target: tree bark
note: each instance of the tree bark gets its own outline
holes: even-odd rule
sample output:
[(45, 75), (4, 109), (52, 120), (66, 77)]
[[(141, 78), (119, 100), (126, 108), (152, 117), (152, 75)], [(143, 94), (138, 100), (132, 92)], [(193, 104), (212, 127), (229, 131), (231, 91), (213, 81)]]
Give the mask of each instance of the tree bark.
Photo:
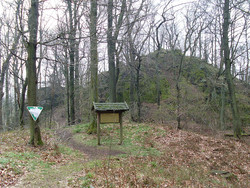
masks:
[(141, 122), (141, 99), (140, 84), (140, 73), (142, 60), (141, 57), (138, 57), (138, 66), (136, 68), (136, 81), (135, 86), (136, 90), (137, 102), (137, 122)]
[(19, 63), (17, 58), (15, 58), (12, 71), (13, 71), (14, 77), (14, 112), (13, 123), (16, 127), (18, 125), (19, 121), (19, 107), (20, 91), (20, 85), (18, 79), (18, 77), (14, 75), (18, 75), (18, 63)]
[(132, 64), (131, 66), (130, 64), (130, 85), (129, 89), (130, 103), (130, 116), (132, 121), (135, 121), (136, 117), (135, 119), (135, 93), (134, 95), (135, 91), (135, 85), (134, 87), (135, 80), (135, 76), (134, 72), (133, 67), (132, 65), (135, 63), (133, 61), (131, 57), (131, 62), (128, 63), (131, 64)]
[(69, 92), (70, 110), (70, 125), (74, 125), (75, 123), (75, 84), (75, 31), (76, 33), (75, 28), (76, 30), (74, 23), (73, 25), (73, 20), (72, 5), (70, 0), (68, 0), (68, 6), (69, 16), (70, 28), (69, 41), (70, 45), (69, 52), (70, 63), (69, 72)]
[[(38, 16), (39, 16), (38, 12), (39, 0), (31, 0), (31, 6), (29, 12), (28, 26), (29, 32), (29, 41), (27, 45), (27, 47), (28, 57), (26, 66), (27, 66), (28, 89), (28, 105), (31, 106), (36, 106), (37, 104), (37, 81), (36, 64), (37, 56), (36, 58), (37, 42), (38, 22)], [(30, 144), (34, 146), (40, 145), (44, 145), (43, 144), (41, 137), (40, 129), (37, 122), (33, 120), (31, 116), (30, 117)]]
[(109, 86), (110, 102), (116, 102), (116, 93), (115, 76), (115, 43), (113, 35), (113, 0), (109, 0), (108, 3), (108, 10), (107, 8), (108, 14), (108, 31), (107, 35), (108, 49), (108, 53), (109, 71)]
[(229, 0), (225, 0), (224, 2), (223, 15), (224, 22), (223, 23), (223, 37), (222, 44), (224, 56), (225, 70), (225, 74), (228, 87), (229, 94), (231, 107), (233, 119), (234, 135), (236, 137), (240, 138), (242, 130), (241, 129), (241, 122), (238, 109), (236, 97), (235, 92), (235, 87), (233, 81), (233, 77), (231, 73), (231, 68), (232, 62), (230, 58), (229, 40), (228, 36), (229, 24), (230, 13), (229, 4)]
[(9, 73), (10, 72), (6, 71), (5, 80), (5, 118), (6, 126), (7, 130), (10, 130), (11, 129), (10, 122), (10, 111), (9, 96)]
[(122, 3), (121, 10), (118, 18), (118, 22), (115, 28), (113, 26), (113, 20), (114, 16), (113, 15), (113, 11), (114, 7), (113, 0), (108, 0), (107, 15), (108, 13), (108, 30), (107, 34), (108, 52), (109, 72), (109, 95), (110, 93), (109, 100), (111, 102), (116, 102), (116, 73), (115, 56), (116, 44), (118, 36), (123, 20), (126, 4), (126, 0), (123, 0)]
[(90, 95), (91, 105), (90, 112), (90, 124), (88, 129), (88, 133), (95, 133), (97, 130), (97, 123), (96, 114), (93, 110), (93, 102), (97, 102), (98, 100), (98, 60), (97, 41), (97, 28), (96, 30), (97, 24), (97, 0), (92, 0), (91, 3), (90, 22), (90, 66), (91, 78)]
[(24, 120), (23, 116), (25, 103), (25, 95), (27, 88), (28, 83), (27, 76), (23, 84), (22, 89), (20, 101), (19, 108), (19, 120), (20, 128), (23, 129), (24, 129)]
[(66, 108), (67, 122), (69, 126), (70, 124), (70, 107), (69, 92), (69, 76), (68, 61), (68, 53), (66, 43), (64, 46), (65, 59), (64, 66), (64, 72), (66, 83), (66, 98), (65, 96), (66, 104)]
[(247, 85), (249, 81), (249, 80), (248, 76), (249, 78), (249, 53), (248, 38), (248, 30), (247, 32), (248, 28), (248, 25), (247, 18), (245, 18), (246, 29), (245, 30), (245, 38), (246, 42), (245, 40), (246, 46), (246, 68), (245, 81)]
[(225, 129), (225, 91), (224, 82), (223, 85), (221, 87), (221, 101), (220, 116), (220, 126), (222, 130)]
[(181, 129), (182, 128), (181, 125), (181, 92), (180, 81), (182, 74), (182, 69), (184, 58), (188, 49), (185, 49), (185, 50), (181, 58), (181, 60), (179, 66), (177, 79), (176, 83), (177, 99), (176, 97), (177, 101), (177, 129)]

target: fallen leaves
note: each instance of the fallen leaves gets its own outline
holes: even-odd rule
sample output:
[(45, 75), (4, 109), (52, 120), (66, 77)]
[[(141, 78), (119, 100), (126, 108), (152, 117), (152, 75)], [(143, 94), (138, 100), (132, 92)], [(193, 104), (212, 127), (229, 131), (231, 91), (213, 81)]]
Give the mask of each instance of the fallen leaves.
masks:
[(16, 173), (14, 169), (9, 165), (7, 165), (3, 167), (0, 167), (0, 187), (5, 187), (15, 184), (18, 180), (20, 178), (21, 174)]
[(28, 144), (29, 138), (29, 131), (10, 131), (12, 132), (1, 133), (1, 137), (0, 148), (1, 148), (0, 155), (0, 187), (7, 187), (16, 184), (20, 177), (25, 174), (32, 170), (33, 166), (37, 166), (43, 164), (53, 165), (60, 164), (64, 164), (71, 160), (65, 155), (57, 152), (59, 151), (55, 149), (54, 144), (56, 142), (55, 137), (52, 136), (51, 133), (46, 133), (42, 134), (42, 138), (45, 144), (44, 146), (40, 147), (33, 147)]
[(175, 164), (179, 164), (183, 165), (194, 161), (198, 163), (202, 163), (202, 167), (207, 171), (212, 170), (224, 171), (234, 175), (238, 181), (239, 184), (243, 186), (247, 184), (248, 180), (248, 173), (250, 169), (249, 159), (250, 155), (249, 151), (249, 145), (248, 145), (237, 140), (230, 139), (222, 139), (216, 138), (209, 136), (205, 136), (198, 134), (180, 130), (169, 130), (166, 136), (158, 139), (159, 143), (159, 147), (166, 152), (166, 156), (171, 154), (173, 160)]
[[(248, 187), (249, 159), (249, 145), (236, 140), (221, 139), (210, 136), (205, 136), (191, 132), (180, 130), (181, 131), (165, 128), (165, 134), (160, 133), (156, 131), (151, 134), (144, 134), (144, 141), (145, 147), (156, 147), (163, 154), (159, 156), (146, 156), (142, 157), (130, 155), (124, 158), (113, 158), (101, 162), (103, 163), (90, 168), (86, 167), (82, 173), (82, 177), (79, 173), (71, 182), (70, 187), (92, 186), (95, 187), (180, 187)], [(92, 173), (94, 177), (90, 181), (86, 177), (86, 173)], [(217, 172), (224, 172), (220, 174)]]
[[(165, 127), (157, 127), (153, 125), (153, 131), (145, 130), (142, 132), (137, 131), (128, 136), (135, 138), (133, 143), (140, 145), (146, 148), (153, 148), (161, 151), (161, 155), (156, 155), (140, 156), (132, 155), (125, 157), (116, 157), (97, 161), (95, 165), (87, 165), (81, 173), (74, 173), (70, 175), (74, 177), (66, 180), (69, 187), (139, 187), (202, 187), (206, 186), (215, 187), (225, 186), (234, 187), (247, 187), (250, 167), (249, 160), (249, 145), (240, 141), (232, 139), (222, 139), (181, 130), (179, 131)], [(41, 147), (32, 147), (28, 145), (29, 135), (27, 131), (18, 132), (13, 131), (1, 135), (0, 150), (0, 187), (7, 187), (16, 184), (20, 177), (32, 170), (29, 168), (30, 160), (39, 165), (44, 164), (49, 165), (56, 170), (58, 166), (62, 166), (70, 161), (79, 160), (79, 156), (71, 156), (62, 152), (58, 146), (59, 142), (51, 132), (46, 132), (42, 133), (43, 139), (45, 145)], [(69, 154), (74, 150), (68, 150)]]

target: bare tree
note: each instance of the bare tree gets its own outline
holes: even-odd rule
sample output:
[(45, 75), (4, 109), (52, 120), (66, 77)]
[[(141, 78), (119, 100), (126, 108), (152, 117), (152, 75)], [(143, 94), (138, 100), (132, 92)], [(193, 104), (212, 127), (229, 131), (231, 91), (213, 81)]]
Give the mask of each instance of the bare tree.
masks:
[(230, 21), (229, 23), (230, 15), (230, 2), (229, 0), (225, 0), (224, 2), (223, 15), (223, 32), (222, 45), (224, 57), (225, 71), (225, 75), (228, 87), (229, 94), (231, 107), (233, 117), (234, 135), (239, 138), (241, 137), (241, 122), (238, 109), (237, 102), (235, 94), (235, 87), (233, 81), (233, 77), (231, 73), (232, 61), (232, 59), (230, 59), (229, 36), (228, 38), (229, 29)]
[(146, 20), (147, 16), (150, 12), (149, 4), (147, 4), (145, 0), (143, 0), (138, 8), (134, 10), (132, 8), (132, 1), (128, 2), (130, 3), (127, 9), (126, 14), (126, 21), (127, 29), (125, 32), (128, 40), (124, 41), (125, 49), (123, 53), (125, 57), (126, 61), (129, 66), (130, 74), (130, 115), (132, 120), (139, 122), (141, 121), (141, 90), (140, 86), (141, 74), (140, 75), (143, 59), (143, 55), (142, 55), (144, 48), (145, 50), (145, 45), (149, 38), (151, 33), (152, 27), (151, 23)]
[[(8, 79), (5, 79), (5, 77), (8, 71), (11, 60), (15, 54), (17, 48), (21, 35), (21, 33), (16, 30), (15, 30), (13, 38), (14, 38), (12, 45), (9, 41), (8, 43), (10, 44), (6, 44), (5, 46), (7, 49), (7, 55), (4, 61), (1, 65), (2, 66), (0, 72), (0, 129), (3, 124), (2, 117), (2, 104), (4, 93), (3, 88), (4, 90), (4, 82)], [(17, 10), (16, 12), (18, 13), (19, 8), (17, 5)], [(7, 41), (11, 40), (8, 37)], [(11, 37), (8, 35), (7, 35), (7, 36)], [(16, 23), (15, 21), (14, 23)]]
[(164, 8), (161, 15), (162, 19), (158, 25), (156, 27), (156, 51), (157, 49), (156, 57), (156, 61), (155, 65), (156, 69), (156, 85), (157, 101), (158, 108), (160, 107), (161, 95), (160, 81), (159, 74), (159, 64), (158, 59), (159, 61), (159, 56), (162, 46), (162, 44), (163, 40), (160, 40), (159, 31), (162, 25), (166, 22), (170, 20), (172, 20), (172, 18), (168, 19), (165, 15), (168, 9), (169, 4), (173, 1), (171, 0), (169, 0), (164, 7)]
[[(28, 56), (26, 67), (27, 66), (28, 89), (28, 105), (31, 106), (36, 106), (37, 104), (37, 79), (36, 64), (37, 56), (36, 58), (37, 43), (38, 23), (38, 19), (39, 13), (38, 15), (39, 0), (31, 0), (31, 6), (29, 10), (28, 28), (29, 32), (29, 40), (27, 44), (27, 48)], [(39, 145), (43, 145), (42, 139), (41, 136), (40, 129), (37, 122), (35, 121), (30, 117), (30, 144), (35, 146)]]
[(116, 26), (114, 28), (114, 11), (113, 13), (114, 8), (114, 4), (113, 0), (108, 0), (108, 5), (107, 9), (108, 17), (108, 29), (107, 34), (108, 52), (109, 72), (109, 92), (110, 96), (109, 100), (112, 102), (116, 102), (116, 74), (115, 55), (117, 39), (123, 22), (123, 20), (124, 14), (126, 6), (126, 0), (122, 0), (122, 3), (119, 15)]
[[(74, 23), (74, 17), (72, 7), (72, 2), (71, 0), (67, 0), (68, 9), (69, 15), (69, 57), (70, 61), (69, 76), (69, 92), (70, 116), (70, 125), (74, 124), (75, 122), (75, 46), (76, 28), (76, 23)], [(76, 11), (75, 9), (74, 11)], [(75, 5), (75, 2), (74, 3)]]
[(90, 31), (90, 62), (91, 79), (90, 82), (91, 82), (90, 89), (90, 93), (91, 107), (90, 112), (91, 110), (91, 120), (88, 132), (91, 133), (96, 132), (97, 124), (96, 115), (94, 111), (92, 110), (93, 106), (93, 102), (97, 102), (98, 100), (98, 60), (97, 41), (97, 0), (93, 0), (91, 1), (90, 20), (90, 27), (89, 25)]
[(190, 12), (187, 9), (187, 15), (185, 15), (186, 25), (185, 37), (184, 39), (183, 50), (182, 54), (178, 67), (176, 83), (176, 87), (177, 95), (176, 97), (177, 101), (176, 107), (177, 121), (177, 128), (179, 129), (183, 128), (181, 126), (181, 118), (182, 114), (181, 109), (181, 97), (182, 99), (181, 92), (181, 87), (180, 83), (182, 75), (183, 67), (184, 60), (187, 53), (195, 44), (196, 46), (196, 41), (198, 40), (199, 36), (197, 34), (194, 40), (191, 40), (198, 29), (198, 33), (200, 33), (207, 28), (208, 25), (206, 24), (202, 25), (202, 28), (199, 24), (198, 19), (203, 15), (201, 14), (196, 14), (196, 11), (192, 12), (191, 11), (191, 15), (188, 14)]

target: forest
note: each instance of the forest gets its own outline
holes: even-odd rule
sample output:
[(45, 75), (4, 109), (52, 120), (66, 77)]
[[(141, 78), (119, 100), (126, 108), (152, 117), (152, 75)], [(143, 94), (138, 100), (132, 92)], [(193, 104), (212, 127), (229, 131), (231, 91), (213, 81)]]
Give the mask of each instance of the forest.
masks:
[[(60, 179), (60, 187), (193, 187), (208, 185), (214, 187), (247, 187), (247, 177), (250, 167), (247, 161), (249, 160), (250, 90), (249, 60), (250, 30), (249, 26), (250, 4), (248, 0), (90, 0), (1, 0), (0, 5), (0, 176), (0, 187), (13, 186), (26, 187), (31, 181), (34, 188), (41, 183), (32, 180), (38, 170), (38, 175), (45, 178), (55, 174), (57, 167), (62, 178), (68, 178), (66, 183)], [(128, 103), (129, 110), (123, 114), (124, 141), (122, 145), (116, 146), (119, 139), (119, 126), (111, 125), (101, 125), (101, 133), (102, 145), (96, 148), (96, 138), (98, 118), (94, 108), (94, 103)], [(26, 106), (39, 106), (43, 108), (38, 120), (33, 120)], [(46, 187), (55, 186), (55, 182), (47, 182)], [(184, 156), (189, 156), (195, 161), (186, 161)], [(241, 165), (236, 160), (237, 156), (243, 161)], [(172, 164), (166, 171), (165, 164)], [(82, 168), (78, 163), (85, 163)], [(200, 164), (207, 160), (205, 166)], [(19, 181), (22, 176), (24, 181)], [(169, 158), (169, 152), (173, 158)], [(223, 159), (229, 156), (223, 163)]]

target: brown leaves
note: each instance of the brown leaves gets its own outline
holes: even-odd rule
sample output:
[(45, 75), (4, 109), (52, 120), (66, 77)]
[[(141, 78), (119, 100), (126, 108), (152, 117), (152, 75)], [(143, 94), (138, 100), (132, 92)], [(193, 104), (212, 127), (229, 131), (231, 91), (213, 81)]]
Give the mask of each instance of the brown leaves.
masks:
[(192, 133), (185, 131), (169, 130), (166, 136), (161, 138), (160, 140), (161, 149), (165, 150), (167, 155), (171, 155), (173, 160), (175, 164), (182, 164), (180, 165), (190, 164), (193, 160), (197, 163), (202, 163), (205, 170), (217, 170), (224, 171), (232, 173), (237, 177), (239, 182), (247, 182), (247, 173), (250, 169), (249, 160), (249, 145), (241, 143), (240, 141), (232, 140), (220, 139), (212, 137), (199, 135), (199, 134)]
[(41, 147), (33, 147), (28, 145), (29, 137), (29, 131), (13, 131), (11, 132), (1, 133), (1, 137), (0, 148), (1, 148), (0, 155), (0, 187), (4, 187), (8, 186), (13, 185), (17, 182), (20, 177), (26, 173), (31, 170), (32, 163), (43, 164), (47, 163), (49, 165), (62, 164), (66, 163), (69, 159), (65, 156), (59, 152), (59, 149), (55, 147), (54, 143), (56, 142), (55, 138), (50, 133), (46, 133), (42, 134), (43, 140), (45, 145)]
[[(165, 134), (142, 134), (145, 141), (145, 147), (150, 148), (152, 145), (160, 150), (163, 154), (160, 156), (145, 156), (147, 157), (130, 156), (123, 158), (115, 158), (108, 160), (102, 161), (101, 165), (85, 169), (82, 176), (79, 173), (70, 186), (79, 186), (110, 187), (196, 187), (204, 187), (208, 186), (215, 187), (247, 187), (249, 167), (249, 146), (238, 141), (234, 140), (228, 140), (205, 136), (190, 132), (173, 130), (166, 128)], [(90, 180), (85, 175), (92, 172), (93, 176)], [(223, 172), (223, 174), (217, 174), (211, 172)]]
[(22, 174), (17, 174), (13, 169), (13, 168), (8, 165), (7, 165), (3, 167), (0, 167), (0, 187), (4, 187), (9, 186), (15, 184), (21, 175)]

